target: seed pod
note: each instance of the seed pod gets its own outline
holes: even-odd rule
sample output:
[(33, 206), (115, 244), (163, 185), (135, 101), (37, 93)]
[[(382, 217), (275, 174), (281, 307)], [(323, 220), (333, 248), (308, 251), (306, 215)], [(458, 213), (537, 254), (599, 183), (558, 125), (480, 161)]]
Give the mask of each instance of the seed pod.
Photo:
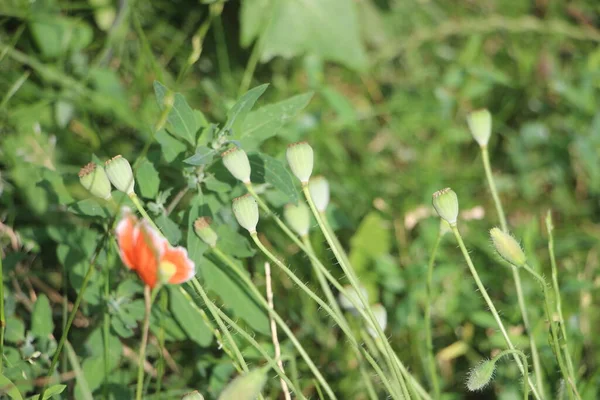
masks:
[(255, 199), (249, 194), (233, 199), (233, 207), (232, 205), (233, 212), (238, 222), (241, 226), (249, 231), (249, 233), (256, 233), (256, 228), (259, 218), (258, 206)]
[(303, 203), (299, 201), (298, 205), (288, 204), (284, 207), (284, 217), (289, 226), (300, 236), (302, 237), (307, 235), (309, 231), (310, 225), (310, 212), (307, 206)]
[(215, 247), (218, 239), (218, 234), (211, 228), (212, 220), (210, 217), (201, 217), (196, 219), (194, 223), (194, 231), (203, 242), (207, 244), (211, 247)]
[(80, 182), (84, 188), (90, 192), (94, 196), (107, 200), (111, 198), (111, 184), (103, 168), (93, 163), (89, 163), (80, 170), (78, 175), (80, 179)]
[(482, 109), (474, 111), (468, 115), (467, 120), (468, 125), (472, 135), (482, 148), (488, 145), (489, 139), (491, 135), (491, 130), (492, 124), (490, 112), (486, 109)]
[(312, 173), (314, 162), (313, 148), (306, 142), (298, 142), (288, 146), (286, 154), (286, 157), (293, 174), (304, 184), (308, 183), (310, 177)]
[(325, 212), (330, 200), (330, 193), (329, 184), (326, 178), (322, 176), (317, 176), (310, 179), (308, 186), (311, 197), (316, 207), (319, 212)]
[(184, 395), (181, 400), (204, 400), (204, 398), (198, 391), (194, 391)]
[(450, 188), (446, 188), (441, 190), (434, 193), (432, 202), (435, 209), (439, 216), (447, 222), (452, 226), (456, 226), (459, 209), (458, 201), (456, 193)]
[(230, 383), (227, 386), (223, 391), (218, 398), (218, 400), (253, 400), (257, 398), (266, 382), (267, 375), (264, 369), (256, 369), (237, 377)]
[(494, 360), (484, 360), (470, 370), (467, 380), (467, 388), (471, 391), (476, 391), (484, 389), (488, 385), (490, 384), (493, 379), (495, 370), (495, 364)]
[(245, 151), (238, 147), (234, 147), (221, 154), (222, 159), (224, 165), (231, 174), (237, 179), (245, 183), (250, 183), (251, 168), (248, 157)]
[(135, 183), (131, 166), (127, 160), (120, 155), (118, 155), (105, 162), (106, 173), (110, 181), (115, 187), (118, 190), (130, 195), (134, 193), (134, 185)]
[(494, 246), (499, 255), (505, 260), (511, 264), (517, 266), (523, 266), (526, 262), (526, 257), (521, 247), (514, 237), (496, 227), (490, 230), (490, 235)]

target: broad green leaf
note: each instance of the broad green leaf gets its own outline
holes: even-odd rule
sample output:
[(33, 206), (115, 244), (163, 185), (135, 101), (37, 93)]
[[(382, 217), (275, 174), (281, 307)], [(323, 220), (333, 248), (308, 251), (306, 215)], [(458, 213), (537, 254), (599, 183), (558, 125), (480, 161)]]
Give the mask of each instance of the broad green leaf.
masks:
[(19, 391), (12, 381), (5, 376), (0, 373), (0, 394), (4, 394), (8, 396), (11, 400), (23, 400), (23, 398)]
[(237, 377), (231, 382), (226, 387), (217, 399), (219, 400), (252, 400), (257, 398), (261, 391), (267, 380), (266, 370), (261, 368), (252, 370)]
[(216, 231), (218, 235), (218, 248), (227, 254), (235, 257), (244, 258), (253, 256), (255, 252), (247, 238), (239, 233), (230, 226), (225, 224), (222, 224), (217, 227)]
[[(45, 390), (43, 399), (46, 400), (50, 399), (54, 396), (62, 393), (67, 387), (67, 385), (60, 384), (56, 384), (49, 387)], [(39, 398), (39, 394), (38, 394), (31, 397), (26, 400), (38, 400)]]
[(187, 336), (180, 325), (173, 317), (171, 313), (160, 310), (160, 307), (153, 307), (152, 310), (150, 325), (152, 332), (158, 337), (160, 326), (162, 325), (165, 336), (165, 340), (171, 342), (180, 342), (186, 340)]
[[(244, 283), (236, 276), (235, 272), (228, 270), (229, 268), (224, 266), (220, 267), (214, 264), (209, 260), (205, 258), (200, 265), (206, 286), (213, 293), (220, 297), (226, 307), (231, 309), (235, 315), (245, 320), (254, 330), (269, 335), (269, 329), (268, 327), (269, 321), (265, 313), (260, 305), (256, 303), (253, 297), (248, 291)], [(242, 266), (238, 262), (238, 267), (241, 271)], [(247, 274), (244, 270), (242, 273)]]
[(80, 50), (86, 47), (92, 42), (93, 36), (93, 30), (87, 23), (71, 18), (58, 15), (39, 15), (34, 18), (30, 24), (30, 29), (33, 37), (37, 45), (45, 57), (54, 58), (66, 53), (68, 51), (75, 51)]
[(53, 332), (54, 326), (52, 315), (52, 309), (46, 294), (40, 294), (35, 302), (32, 313), (31, 331), (35, 336), (42, 338), (46, 338)]
[(188, 255), (195, 264), (196, 266), (196, 273), (203, 275), (201, 264), (203, 261), (203, 255), (209, 246), (200, 239), (194, 232), (194, 223), (197, 218), (201, 216), (213, 216), (207, 206), (203, 201), (203, 196), (196, 196), (192, 201), (189, 213), (188, 220), (187, 243), (187, 247)]
[(147, 158), (143, 158), (140, 162), (136, 170), (136, 182), (139, 188), (142, 197), (149, 198), (153, 198), (157, 195), (159, 187), (160, 179), (157, 171), (154, 166)]
[(227, 121), (222, 129), (225, 131), (232, 130), (234, 137), (237, 137), (237, 133), (240, 129), (246, 117), (260, 96), (264, 93), (268, 86), (268, 84), (263, 84), (252, 89), (242, 95), (227, 113)]
[(19, 343), (25, 339), (25, 326), (22, 320), (12, 316), (5, 319), (6, 320), (5, 340), (10, 343)]
[(288, 203), (296, 204), (298, 200), (298, 192), (296, 186), (296, 180), (287, 169), (282, 162), (268, 155), (260, 153), (249, 154), (249, 158), (252, 170), (251, 180), (255, 183), (268, 183), (288, 197)]
[(111, 214), (107, 208), (98, 203), (103, 200), (93, 198), (89, 198), (69, 205), (68, 210), (74, 214), (83, 216), (96, 217), (109, 218)]
[[(196, 134), (199, 128), (198, 121), (194, 112), (185, 99), (183, 95), (179, 93), (175, 93), (173, 106), (168, 116), (168, 123), (171, 125), (169, 131), (175, 136), (179, 137), (187, 141), (192, 145), (195, 145), (196, 139)], [(157, 81), (154, 81), (154, 88), (155, 94), (160, 110), (164, 109), (163, 99), (169, 90), (164, 85)]]
[(283, 101), (265, 106), (248, 114), (239, 133), (236, 133), (236, 137), (241, 143), (243, 148), (247, 151), (254, 149), (261, 143), (267, 139), (277, 134), (280, 128), (284, 126), (288, 121), (297, 116), (299, 112), (307, 106), (313, 96), (313, 92), (309, 92), (289, 98)]
[(216, 150), (209, 148), (205, 146), (201, 146), (196, 149), (196, 153), (192, 156), (184, 160), (185, 163), (196, 166), (209, 164), (217, 154)]
[(168, 134), (166, 130), (162, 129), (156, 133), (155, 136), (156, 141), (160, 144), (163, 156), (165, 160), (169, 163), (173, 162), (176, 158), (186, 150), (186, 145), (175, 138)]
[[(261, 61), (265, 62), (277, 56), (289, 58), (307, 53), (317, 55), (326, 60), (337, 62), (356, 70), (362, 70), (366, 67), (368, 62), (361, 35), (355, 2), (344, 0), (309, 0), (278, 2), (274, 0), (263, 0), (258, 4), (253, 0), (243, 0), (242, 5), (241, 21), (242, 29), (242, 40), (244, 44), (249, 44), (257, 35), (262, 35), (262, 46)], [(249, 25), (253, 25), (261, 28), (253, 28)]]
[(61, 204), (71, 204), (74, 200), (68, 191), (64, 184), (63, 179), (63, 175), (56, 171), (45, 169), (42, 172), (42, 181), (38, 185), (46, 188), (50, 194), (57, 196), (56, 200)]
[(169, 308), (174, 317), (190, 339), (204, 347), (208, 346), (212, 341), (212, 332), (205, 324), (199, 309), (194, 303), (193, 299), (179, 286), (169, 286)]
[(165, 215), (161, 214), (159, 217), (155, 218), (155, 222), (158, 227), (164, 235), (168, 240), (171, 245), (177, 245), (182, 238), (182, 234), (180, 229), (178, 225)]
[(371, 212), (363, 219), (358, 229), (350, 241), (351, 245), (350, 262), (357, 272), (363, 271), (368, 267), (369, 263), (389, 252), (391, 243), (391, 233), (387, 222), (376, 212)]

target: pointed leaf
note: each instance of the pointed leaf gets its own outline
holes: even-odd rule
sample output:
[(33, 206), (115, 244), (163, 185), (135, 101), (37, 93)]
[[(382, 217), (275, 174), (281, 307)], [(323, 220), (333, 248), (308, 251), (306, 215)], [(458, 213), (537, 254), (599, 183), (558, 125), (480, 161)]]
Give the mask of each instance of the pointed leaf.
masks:
[(285, 195), (290, 203), (296, 204), (298, 201), (298, 192), (296, 186), (296, 179), (291, 174), (281, 161), (262, 153), (254, 153), (249, 156), (252, 171), (251, 180), (255, 183), (268, 183)]
[[(196, 137), (196, 133), (200, 127), (198, 124), (198, 120), (194, 112), (181, 93), (175, 93), (173, 106), (168, 116), (168, 123), (171, 125), (169, 131), (175, 136), (179, 137), (189, 142), (190, 144), (195, 145)], [(160, 109), (164, 109), (163, 99), (168, 92), (168, 88), (156, 80), (154, 84), (155, 95)]]

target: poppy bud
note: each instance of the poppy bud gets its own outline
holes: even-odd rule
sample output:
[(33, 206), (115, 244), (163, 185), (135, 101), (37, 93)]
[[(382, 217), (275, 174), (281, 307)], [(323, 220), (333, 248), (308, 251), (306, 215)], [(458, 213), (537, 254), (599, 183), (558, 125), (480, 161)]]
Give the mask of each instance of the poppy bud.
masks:
[(319, 212), (325, 212), (330, 200), (330, 193), (329, 186), (328, 182), (326, 178), (322, 176), (317, 176), (310, 179), (308, 186), (311, 197), (316, 207)]
[(231, 174), (237, 179), (245, 183), (250, 183), (251, 168), (248, 157), (245, 151), (238, 147), (234, 147), (221, 154), (222, 159), (224, 165)]
[(299, 205), (287, 204), (284, 209), (284, 217), (289, 226), (300, 236), (302, 237), (307, 235), (309, 231), (310, 225), (310, 215), (308, 207), (303, 203), (297, 203)]
[(194, 391), (184, 395), (181, 400), (204, 400), (204, 398), (198, 391)]
[(232, 208), (235, 216), (239, 224), (244, 228), (248, 230), (250, 234), (256, 233), (256, 228), (259, 218), (259, 214), (257, 202), (249, 193), (245, 195), (234, 199)]
[(218, 400), (254, 400), (257, 398), (266, 382), (267, 376), (263, 369), (256, 369), (254, 370), (236, 377), (232, 382), (228, 384), (218, 398)]
[(523, 266), (526, 262), (526, 257), (521, 247), (514, 237), (509, 234), (504, 232), (498, 228), (494, 228), (490, 230), (490, 235), (494, 246), (499, 255), (505, 260), (511, 264), (517, 266)]
[(131, 166), (127, 160), (120, 155), (118, 155), (106, 161), (105, 165), (106, 173), (110, 181), (115, 187), (117, 189), (129, 195), (134, 194), (134, 185), (135, 183)]
[(293, 174), (304, 184), (308, 183), (308, 181), (312, 173), (314, 163), (313, 156), (313, 148), (306, 142), (297, 142), (299, 143), (290, 144), (287, 149), (286, 157)]
[(80, 179), (80, 182), (84, 188), (90, 192), (94, 196), (107, 200), (111, 198), (111, 185), (106, 173), (102, 167), (97, 165), (94, 163), (89, 163), (80, 170), (78, 175)]
[(480, 109), (482, 110), (477, 110), (470, 113), (467, 118), (467, 122), (472, 135), (482, 148), (488, 145), (489, 139), (491, 135), (491, 130), (492, 124), (490, 112), (486, 109)]
[(434, 193), (432, 202), (435, 209), (439, 216), (447, 222), (452, 226), (456, 226), (459, 209), (457, 195), (453, 190), (449, 188), (445, 188)]
[(484, 389), (493, 379), (496, 365), (494, 360), (484, 360), (472, 369), (470, 371), (468, 375), (467, 382), (467, 388), (471, 391), (476, 391)]
[(194, 223), (194, 230), (200, 239), (211, 247), (215, 247), (218, 239), (218, 234), (211, 228), (212, 220), (210, 217), (201, 217), (196, 219)]

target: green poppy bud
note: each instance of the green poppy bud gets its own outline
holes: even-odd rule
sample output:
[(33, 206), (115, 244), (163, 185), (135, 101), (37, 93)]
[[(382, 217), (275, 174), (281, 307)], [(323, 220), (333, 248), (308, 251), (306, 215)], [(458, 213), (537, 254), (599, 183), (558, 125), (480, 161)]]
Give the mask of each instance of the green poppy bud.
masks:
[[(378, 303), (371, 306), (371, 310), (373, 313), (377, 322), (381, 328), (382, 331), (386, 329), (387, 323), (387, 312), (383, 305)], [(367, 330), (370, 335), (375, 338), (378, 336), (377, 331), (375, 327), (374, 328), (372, 324), (369, 320)]]
[(218, 239), (218, 234), (211, 228), (212, 220), (210, 217), (201, 217), (196, 219), (194, 223), (194, 230), (200, 239), (211, 247), (215, 247)]
[(303, 203), (299, 202), (298, 205), (288, 204), (284, 207), (284, 217), (289, 226), (300, 236), (302, 237), (307, 235), (309, 231), (310, 225), (310, 211), (308, 207)]
[(257, 398), (266, 382), (267, 375), (263, 369), (256, 369), (236, 377), (232, 382), (228, 384), (218, 398), (218, 400), (254, 400)]
[(194, 391), (184, 395), (181, 400), (204, 400), (204, 398), (198, 391)]
[(310, 179), (308, 186), (311, 197), (316, 207), (319, 212), (325, 212), (330, 200), (330, 191), (328, 182), (326, 178), (322, 176), (317, 176)]
[(432, 202), (435, 209), (439, 216), (447, 222), (452, 226), (456, 226), (459, 210), (458, 200), (456, 194), (451, 188), (446, 188), (441, 190), (434, 193)]
[(78, 175), (80, 179), (80, 182), (84, 188), (90, 192), (94, 196), (107, 200), (111, 198), (111, 184), (104, 169), (94, 163), (89, 163), (79, 170)]
[(118, 155), (105, 162), (105, 167), (106, 173), (110, 181), (115, 187), (116, 189), (129, 195), (134, 194), (134, 187), (135, 181), (130, 163), (120, 155)]
[(482, 109), (480, 110), (474, 111), (468, 115), (467, 120), (468, 125), (472, 135), (482, 148), (487, 146), (491, 133), (492, 123), (491, 116), (490, 112), (486, 109)]
[(245, 195), (234, 199), (232, 208), (235, 216), (239, 224), (244, 228), (248, 230), (250, 234), (256, 233), (256, 228), (259, 218), (259, 214), (257, 202), (249, 193)]
[(521, 247), (514, 237), (509, 234), (504, 232), (498, 228), (494, 228), (490, 230), (490, 235), (494, 246), (499, 255), (505, 260), (511, 264), (517, 266), (523, 266), (526, 262), (526, 257)]
[(312, 147), (306, 142), (298, 142), (288, 146), (286, 154), (286, 157), (293, 174), (304, 184), (308, 183), (310, 177), (312, 173), (314, 163)]
[(221, 154), (222, 159), (224, 165), (231, 174), (237, 179), (245, 183), (250, 183), (251, 168), (248, 157), (246, 153), (242, 148), (234, 147)]
[(495, 370), (495, 364), (494, 360), (484, 360), (472, 369), (470, 371), (468, 375), (467, 382), (467, 388), (471, 391), (476, 391), (484, 389), (488, 385), (490, 384), (493, 379)]

